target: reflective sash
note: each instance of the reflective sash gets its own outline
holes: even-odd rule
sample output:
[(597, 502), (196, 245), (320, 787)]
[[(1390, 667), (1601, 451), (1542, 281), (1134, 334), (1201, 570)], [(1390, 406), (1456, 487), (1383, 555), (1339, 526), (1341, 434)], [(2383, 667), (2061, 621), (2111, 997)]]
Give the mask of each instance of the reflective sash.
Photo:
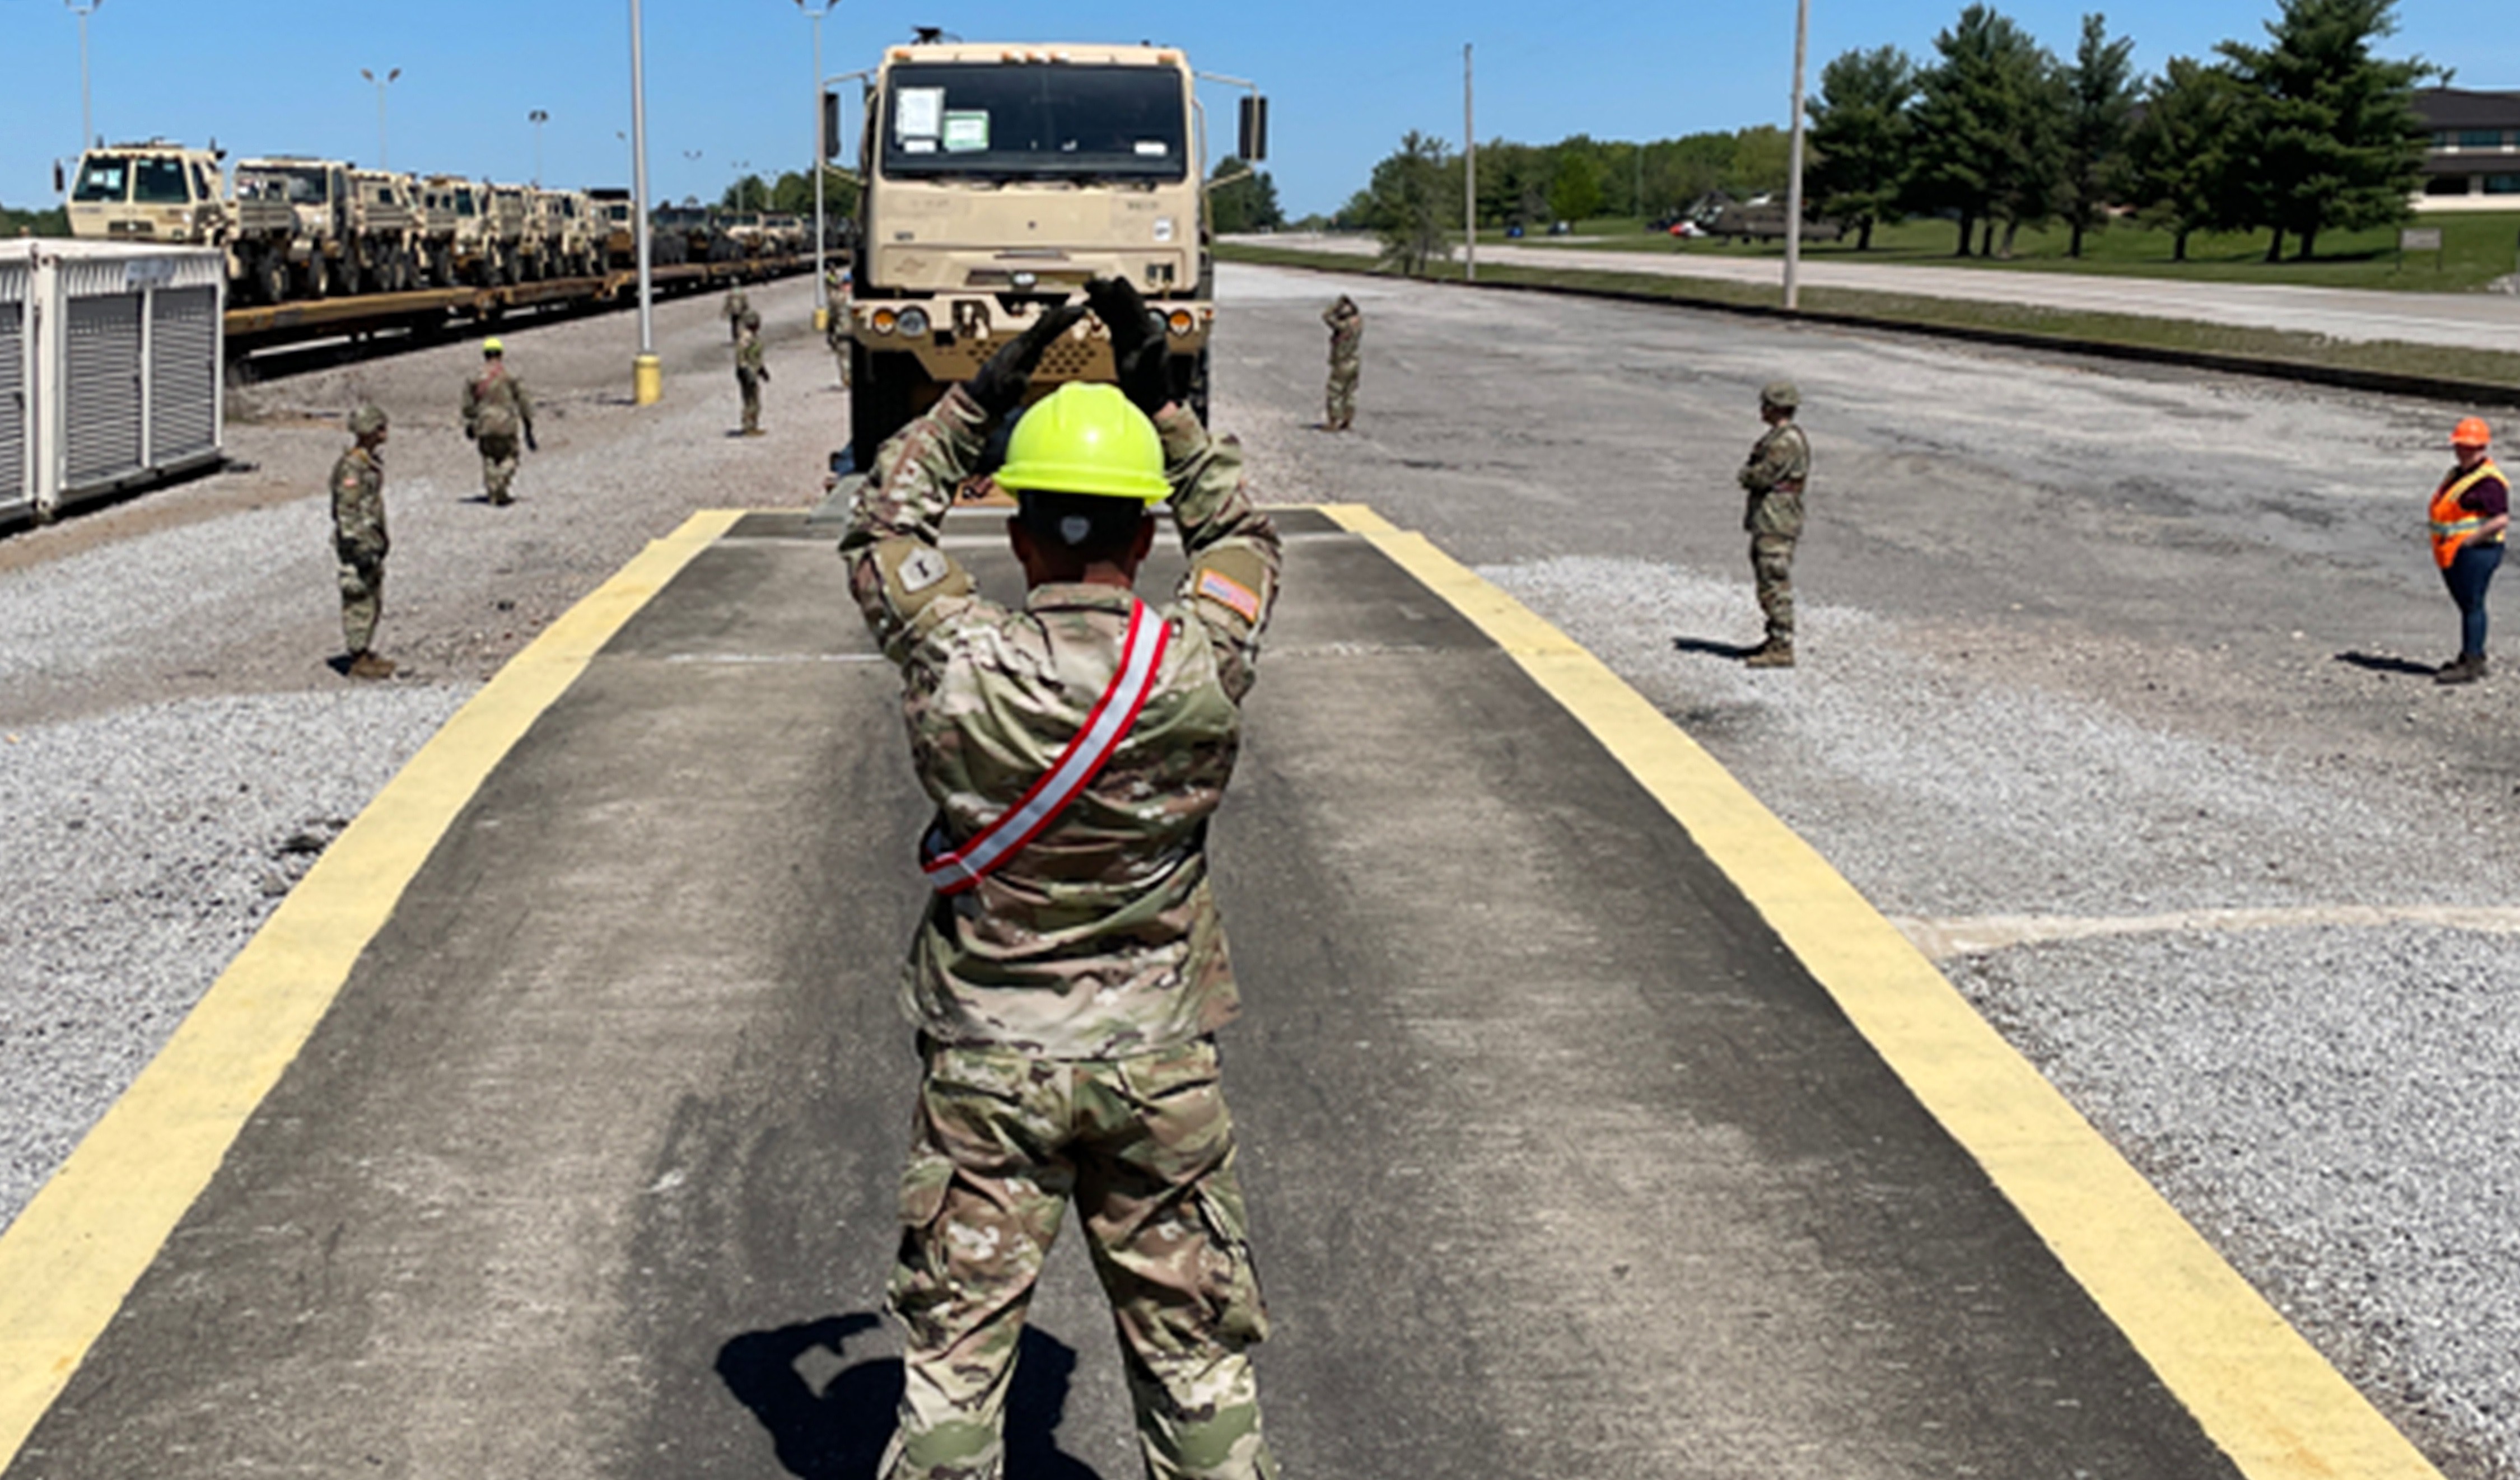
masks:
[(958, 849), (944, 851), (940, 835), (932, 830), (922, 847), (922, 869), (935, 890), (949, 894), (967, 891), (1027, 845), (1079, 795), (1115, 752), (1155, 687), (1170, 635), (1166, 624), (1143, 601), (1134, 603), (1118, 671), (1058, 761), (1010, 809)]
[(2499, 471), (2490, 459), (2464, 475), (2447, 479), (2434, 497), (2429, 513), (2429, 525), (2437, 565), (2446, 570), (2453, 561), (2457, 552), (2485, 523), (2484, 516), (2461, 510), (2459, 501), (2467, 491), (2488, 477), (2501, 478)]

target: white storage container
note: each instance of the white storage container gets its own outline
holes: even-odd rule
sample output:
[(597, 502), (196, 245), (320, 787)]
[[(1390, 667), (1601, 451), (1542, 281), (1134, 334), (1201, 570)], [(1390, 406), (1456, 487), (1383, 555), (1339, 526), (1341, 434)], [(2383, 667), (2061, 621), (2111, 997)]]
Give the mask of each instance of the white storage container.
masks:
[(76, 240), (35, 239), (0, 243), (0, 516), (50, 516), (63, 507), (217, 462), (222, 457), (224, 264), (221, 251)]

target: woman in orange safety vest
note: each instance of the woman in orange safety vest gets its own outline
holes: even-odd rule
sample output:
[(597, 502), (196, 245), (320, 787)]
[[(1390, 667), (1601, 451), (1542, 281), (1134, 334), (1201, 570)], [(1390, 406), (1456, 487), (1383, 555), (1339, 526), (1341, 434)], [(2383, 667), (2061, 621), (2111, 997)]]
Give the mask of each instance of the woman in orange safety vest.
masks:
[(2505, 530), (2509, 522), (2509, 482), (2489, 457), (2490, 429), (2485, 422), (2472, 416), (2457, 423), (2451, 439), (2456, 463), (2435, 492), (2430, 505), (2429, 521), (2434, 558), (2461, 616), (2461, 648), (2458, 656), (2436, 672), (2437, 683), (2467, 683), (2486, 676), (2487, 589), (2502, 559)]

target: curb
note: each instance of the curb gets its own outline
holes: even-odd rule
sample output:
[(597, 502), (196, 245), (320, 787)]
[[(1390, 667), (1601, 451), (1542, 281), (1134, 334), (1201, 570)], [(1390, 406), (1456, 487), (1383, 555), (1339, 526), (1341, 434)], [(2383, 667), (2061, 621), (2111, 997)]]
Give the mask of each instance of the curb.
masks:
[(1649, 293), (1629, 290), (1498, 282), (1463, 282), (1400, 278), (1364, 268), (1323, 263), (1259, 262), (1225, 256), (1224, 261), (1340, 275), (1374, 277), (1437, 287), (1610, 300), (1815, 325), (1958, 340), (2295, 381), (2457, 404), (2520, 406), (2520, 384), (2359, 370), (2247, 356), (2119, 343), (2013, 331), (1923, 323), (1853, 313), (1785, 309), (1779, 305), (1744, 304)]

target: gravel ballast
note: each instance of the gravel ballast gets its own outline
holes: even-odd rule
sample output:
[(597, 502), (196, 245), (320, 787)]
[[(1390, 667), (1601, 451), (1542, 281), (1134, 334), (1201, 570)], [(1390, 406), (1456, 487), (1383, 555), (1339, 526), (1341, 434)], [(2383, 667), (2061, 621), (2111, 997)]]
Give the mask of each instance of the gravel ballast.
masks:
[[(2438, 409), (1772, 328), (1489, 299), (1231, 269), (1214, 421), (1243, 437), (1264, 499), (1366, 503), (1439, 541), (1598, 655), (1688, 730), (1888, 915), (1907, 922), (2006, 916), (2135, 918), (2204, 908), (2299, 911), (2291, 924), (2233, 931), (2151, 930), (1953, 956), (1942, 968), (2246, 1277), (2452, 1476), (2519, 1477), (2520, 1123), (2520, 934), (2320, 921), (2340, 906), (2504, 906), (2519, 869), (2503, 682), (2439, 695), (2400, 653), (2447, 633), (2447, 603), (2399, 558), (2418, 518), (2384, 479), (2426, 480)], [(486, 507), (453, 410), (474, 348), (461, 343), (276, 381), (237, 392), (230, 471), (0, 542), (0, 852), (14, 900), (0, 935), (0, 1223), (15, 1216), (343, 823), (538, 630), (695, 509), (807, 507), (845, 423), (802, 280), (752, 291), (771, 327), (767, 437), (735, 441), (736, 393), (715, 298), (659, 305), (666, 404), (628, 407), (631, 319), (617, 314), (506, 332), (512, 361), (547, 409), (511, 510)], [(1802, 578), (1804, 666), (1753, 674), (1723, 650), (1756, 632), (1728, 472), (1755, 431), (1746, 397), (1782, 366), (1803, 380), (1819, 459)], [(360, 398), (386, 405), (392, 555), (379, 647), (404, 670), (379, 686), (344, 681), (322, 483)], [(1336, 439), (1307, 428), (1322, 383), (1321, 304), (1355, 290), (1370, 315), (1359, 432)], [(2074, 565), (2028, 563), (1999, 524), (2038, 523)]]

